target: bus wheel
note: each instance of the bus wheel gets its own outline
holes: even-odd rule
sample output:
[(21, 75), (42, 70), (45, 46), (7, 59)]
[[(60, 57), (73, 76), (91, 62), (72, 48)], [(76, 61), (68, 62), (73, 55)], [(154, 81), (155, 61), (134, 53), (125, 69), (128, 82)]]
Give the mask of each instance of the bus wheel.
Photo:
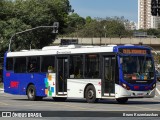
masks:
[(62, 102), (66, 101), (67, 98), (65, 97), (53, 97), (54, 101), (58, 101)]
[(127, 102), (128, 100), (128, 98), (118, 98), (116, 99), (118, 103), (123, 104)]
[(85, 93), (85, 97), (88, 103), (94, 103), (98, 101), (98, 99), (96, 99), (96, 93), (95, 89), (93, 85), (89, 85), (86, 89)]
[(36, 93), (36, 91), (34, 85), (29, 85), (28, 89), (27, 90), (27, 96), (29, 100), (33, 101), (37, 100)]

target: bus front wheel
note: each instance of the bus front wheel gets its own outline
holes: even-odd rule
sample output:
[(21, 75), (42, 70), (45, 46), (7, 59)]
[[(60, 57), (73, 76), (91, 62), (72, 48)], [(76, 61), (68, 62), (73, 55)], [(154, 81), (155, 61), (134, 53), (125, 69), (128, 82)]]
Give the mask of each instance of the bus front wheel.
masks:
[(85, 97), (88, 103), (94, 103), (98, 101), (98, 99), (96, 99), (96, 93), (95, 89), (93, 85), (90, 85), (86, 88), (85, 93)]
[(128, 98), (118, 98), (116, 99), (118, 103), (123, 104), (125, 104), (128, 100)]

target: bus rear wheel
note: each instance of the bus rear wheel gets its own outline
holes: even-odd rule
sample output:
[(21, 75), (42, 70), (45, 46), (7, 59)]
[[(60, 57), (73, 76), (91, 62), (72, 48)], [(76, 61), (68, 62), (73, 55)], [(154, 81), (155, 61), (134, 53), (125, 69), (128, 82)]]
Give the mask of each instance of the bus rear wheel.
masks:
[(62, 102), (66, 101), (67, 98), (65, 97), (53, 97), (54, 101), (58, 101)]
[(27, 95), (28, 99), (32, 101), (40, 100), (44, 99), (42, 98), (44, 97), (36, 96), (36, 90), (34, 85), (29, 85), (27, 89)]
[(116, 99), (118, 103), (123, 104), (125, 104), (128, 100), (128, 98), (118, 98)]
[(85, 93), (85, 97), (88, 103), (94, 103), (98, 101), (98, 99), (96, 99), (96, 93), (95, 89), (93, 85), (90, 85), (86, 88)]

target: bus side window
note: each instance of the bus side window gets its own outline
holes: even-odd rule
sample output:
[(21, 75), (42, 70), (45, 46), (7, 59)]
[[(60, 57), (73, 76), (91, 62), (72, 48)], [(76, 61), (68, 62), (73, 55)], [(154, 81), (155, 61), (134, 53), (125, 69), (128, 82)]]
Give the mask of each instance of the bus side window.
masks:
[(72, 55), (74, 56), (70, 56), (70, 61), (69, 70), (70, 68), (69, 73), (69, 77), (72, 78), (82, 78), (83, 76), (83, 56), (81, 55)]
[(29, 57), (28, 60), (28, 66), (27, 71), (30, 72), (40, 72), (40, 57)]
[(18, 58), (15, 58), (14, 68), (14, 72), (17, 73), (25, 73), (26, 71), (26, 57), (22, 57)]
[(30, 63), (29, 66), (28, 70), (30, 71), (28, 72), (35, 72), (35, 68), (36, 69), (34, 64), (32, 63)]
[(13, 70), (13, 58), (7, 58), (6, 65), (6, 70), (10, 71)]
[(42, 56), (41, 59), (41, 72), (48, 72), (49, 67), (52, 67), (53, 68), (53, 72), (55, 72), (55, 57), (53, 56)]
[(95, 54), (88, 54), (90, 55), (86, 55), (85, 60), (85, 78), (99, 78), (99, 55)]

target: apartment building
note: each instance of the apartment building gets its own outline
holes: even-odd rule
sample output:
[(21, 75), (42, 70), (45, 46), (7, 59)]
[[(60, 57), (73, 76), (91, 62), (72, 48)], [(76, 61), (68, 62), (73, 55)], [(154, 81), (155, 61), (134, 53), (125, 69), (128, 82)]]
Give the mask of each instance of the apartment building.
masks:
[(156, 28), (154, 29), (160, 28), (160, 17), (154, 16), (151, 15), (151, 0), (138, 0), (138, 29), (143, 29)]

